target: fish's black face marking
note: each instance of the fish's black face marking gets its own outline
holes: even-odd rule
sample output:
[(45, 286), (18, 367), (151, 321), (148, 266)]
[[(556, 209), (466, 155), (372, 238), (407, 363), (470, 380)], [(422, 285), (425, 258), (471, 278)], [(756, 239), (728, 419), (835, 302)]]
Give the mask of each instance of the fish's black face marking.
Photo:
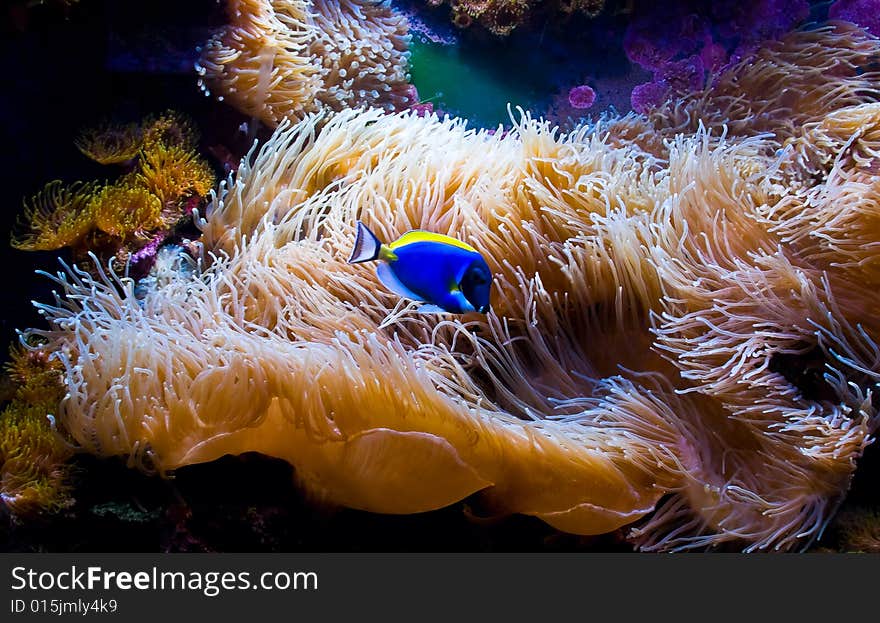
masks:
[(492, 280), (492, 275), (487, 265), (483, 262), (474, 262), (466, 271), (459, 286), (463, 295), (467, 300), (475, 309), (478, 313), (488, 313), (490, 305), (490, 292)]

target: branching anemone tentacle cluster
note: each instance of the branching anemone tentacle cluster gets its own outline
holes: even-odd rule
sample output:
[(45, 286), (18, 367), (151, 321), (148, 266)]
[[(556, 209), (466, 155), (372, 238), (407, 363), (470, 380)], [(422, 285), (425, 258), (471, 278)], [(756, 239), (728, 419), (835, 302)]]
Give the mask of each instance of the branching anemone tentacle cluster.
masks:
[[(506, 134), (469, 130), (462, 121), (368, 110), (309, 116), (295, 125), (286, 123), (220, 187), (200, 225), (203, 256), (197, 268), (135, 298), (133, 284), (107, 273), (91, 277), (72, 268), (56, 277), (64, 292), (52, 306), (42, 306), (51, 328), (37, 331), (64, 363), (68, 394), (60, 408), (60, 422), (84, 449), (100, 455), (124, 455), (162, 471), (253, 450), (290, 461), (303, 487), (326, 501), (379, 512), (409, 513), (442, 507), (477, 492), (495, 513), (530, 513), (565, 531), (594, 535), (637, 522), (631, 538), (645, 549), (702, 548), (731, 540), (748, 549), (803, 548), (817, 538), (848, 487), (857, 461), (879, 423), (874, 397), (880, 366), (877, 271), (870, 249), (876, 242), (876, 106), (869, 96), (781, 134), (739, 133), (732, 137), (703, 127), (665, 142), (624, 140), (626, 123), (646, 137), (652, 130), (643, 119), (616, 120), (563, 135), (525, 113)], [(477, 248), (489, 262), (496, 284), (492, 314), (448, 317), (423, 314), (381, 287), (373, 271), (347, 263), (358, 218), (387, 241), (414, 227), (452, 235)]]
[(203, 47), (198, 68), (202, 88), (208, 94), (213, 91), (240, 110), (275, 128), (282, 119), (299, 120), (309, 113), (371, 105), (393, 111), (413, 105), (408, 71), (408, 22), (386, 2), (368, 0), (228, 0), (227, 7), (230, 23), (215, 34)]

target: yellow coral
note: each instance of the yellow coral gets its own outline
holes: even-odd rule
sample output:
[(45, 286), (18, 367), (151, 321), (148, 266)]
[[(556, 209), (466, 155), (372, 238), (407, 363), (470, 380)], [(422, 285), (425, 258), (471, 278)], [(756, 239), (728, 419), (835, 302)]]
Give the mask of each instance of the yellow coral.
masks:
[(123, 239), (149, 231), (163, 226), (162, 209), (163, 205), (159, 198), (147, 188), (123, 182), (119, 184), (107, 186), (93, 200), (92, 209), (95, 225), (100, 230), (112, 236)]
[(178, 146), (184, 149), (194, 149), (196, 145), (198, 136), (191, 121), (184, 115), (173, 110), (169, 110), (154, 118), (148, 117), (142, 124), (143, 145), (149, 149), (158, 143), (171, 146)]
[(195, 151), (196, 133), (188, 119), (179, 113), (168, 111), (158, 116), (146, 118), (142, 123), (125, 126), (104, 125), (100, 129), (84, 133), (79, 145), (83, 152), (104, 163), (119, 159), (130, 160), (134, 148), (135, 168), (114, 184), (78, 183), (67, 186), (58, 181), (50, 183), (27, 203), (19, 230), (12, 235), (12, 246), (24, 250), (49, 250), (73, 246), (76, 258), (86, 250), (115, 253), (123, 262), (133, 248), (142, 245), (146, 234), (174, 227), (194, 204), (187, 202), (195, 197), (196, 202), (209, 193), (215, 182), (213, 170)]
[(136, 157), (142, 143), (142, 131), (139, 125), (134, 123), (122, 125), (106, 123), (97, 127), (84, 130), (75, 141), (77, 148), (85, 155), (93, 160), (102, 164), (117, 164), (131, 161)]
[(6, 367), (11, 379), (15, 385), (17, 398), (31, 404), (57, 404), (63, 393), (63, 387), (61, 383), (61, 374), (63, 367), (58, 361), (50, 358), (50, 353), (41, 349), (27, 349), (19, 345), (15, 345), (10, 348), (10, 360)]
[(180, 146), (187, 149), (195, 148), (197, 136), (190, 121), (183, 114), (170, 110), (155, 117), (149, 117), (140, 123), (116, 124), (107, 122), (99, 126), (83, 131), (75, 141), (76, 146), (84, 155), (102, 164), (126, 163), (135, 159), (144, 145), (151, 146), (157, 143)]
[(481, 15), (480, 20), (482, 24), (494, 34), (503, 36), (508, 34), (518, 26), (524, 22), (530, 10), (530, 3), (526, 0), (493, 0)]
[(68, 469), (65, 463), (72, 453), (56, 436), (49, 423), (46, 409), (41, 406), (26, 406), (21, 403), (13, 403), (0, 412), (0, 500), (16, 514), (27, 515), (43, 510), (52, 512), (66, 505), (69, 498)]
[(53, 250), (77, 244), (93, 227), (94, 221), (90, 206), (99, 186), (93, 183), (74, 183), (66, 186), (60, 181), (56, 180), (48, 184), (25, 205), (25, 211), (19, 223), (17, 231), (13, 232), (11, 243), (13, 247), (23, 250)]
[(162, 142), (153, 142), (145, 144), (140, 156), (138, 169), (135, 177), (136, 181), (157, 198), (162, 206), (163, 214), (172, 221), (176, 221), (180, 214), (178, 202), (193, 195), (204, 196), (209, 193), (215, 182), (214, 174), (208, 163), (193, 151), (177, 145), (169, 145)]
[(71, 449), (52, 428), (47, 415), (57, 413), (59, 403), (64, 393), (61, 377), (62, 365), (57, 361), (49, 358), (47, 350), (25, 349), (19, 347), (11, 350), (10, 374), (17, 385), (15, 398), (0, 414), (0, 500), (17, 515), (28, 515), (40, 511), (55, 511), (69, 503), (68, 467), (65, 462), (73, 455)]

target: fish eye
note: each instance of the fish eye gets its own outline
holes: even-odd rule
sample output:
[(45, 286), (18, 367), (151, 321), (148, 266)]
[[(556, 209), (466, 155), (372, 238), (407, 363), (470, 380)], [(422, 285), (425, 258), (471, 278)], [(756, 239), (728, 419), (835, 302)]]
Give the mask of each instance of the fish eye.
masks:
[(474, 309), (480, 313), (486, 313), (489, 308), (489, 301), (492, 276), (487, 266), (479, 264), (476, 264), (469, 267), (465, 273), (460, 285), (461, 290), (464, 296)]
[(469, 272), (468, 270), (467, 280), (475, 285), (485, 285), (491, 281), (490, 276), (484, 268), (480, 266), (473, 266)]

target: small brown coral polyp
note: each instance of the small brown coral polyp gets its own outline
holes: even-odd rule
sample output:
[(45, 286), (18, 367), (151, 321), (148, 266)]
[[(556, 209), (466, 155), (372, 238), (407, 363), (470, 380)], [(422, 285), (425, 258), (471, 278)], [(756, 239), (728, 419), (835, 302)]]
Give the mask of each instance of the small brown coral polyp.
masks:
[[(765, 138), (721, 142), (703, 132), (669, 142), (666, 162), (633, 145), (605, 143), (602, 126), (560, 136), (528, 116), (504, 136), (469, 130), (460, 121), (373, 112), (340, 112), (317, 132), (318, 118), (280, 128), (219, 195), (201, 226), (208, 268), (191, 277), (182, 276), (136, 300), (129, 284), (81, 275), (59, 277), (68, 297), (44, 310), (52, 325), (43, 335), (65, 363), (67, 395), (60, 412), (61, 423), (88, 452), (124, 456), (163, 470), (256, 450), (291, 462), (303, 487), (331, 502), (378, 512), (407, 513), (438, 508), (477, 492), (495, 512), (532, 514), (563, 530), (587, 534), (610, 531), (656, 512), (632, 534), (645, 549), (678, 549), (735, 541), (745, 548), (795, 548), (815, 540), (848, 485), (858, 457), (878, 424), (867, 381), (880, 370), (874, 333), (863, 309), (850, 305), (845, 279), (828, 281), (797, 248), (781, 240), (765, 211), (785, 198), (773, 142)], [(358, 218), (387, 240), (415, 227), (450, 234), (473, 245), (490, 261), (497, 287), (490, 316), (446, 317), (421, 314), (381, 286), (372, 270), (346, 264)], [(797, 385), (774, 369), (774, 356), (798, 357), (818, 348), (831, 390), (822, 400), (805, 396)]]
[(493, 34), (500, 35), (507, 35), (524, 21), (530, 10), (529, 2), (525, 0), (494, 0), (481, 15), (481, 23), (489, 29)]
[(456, 27), (464, 29), (469, 27), (473, 22), (473, 17), (466, 9), (460, 6), (455, 6), (452, 10), (452, 22)]

